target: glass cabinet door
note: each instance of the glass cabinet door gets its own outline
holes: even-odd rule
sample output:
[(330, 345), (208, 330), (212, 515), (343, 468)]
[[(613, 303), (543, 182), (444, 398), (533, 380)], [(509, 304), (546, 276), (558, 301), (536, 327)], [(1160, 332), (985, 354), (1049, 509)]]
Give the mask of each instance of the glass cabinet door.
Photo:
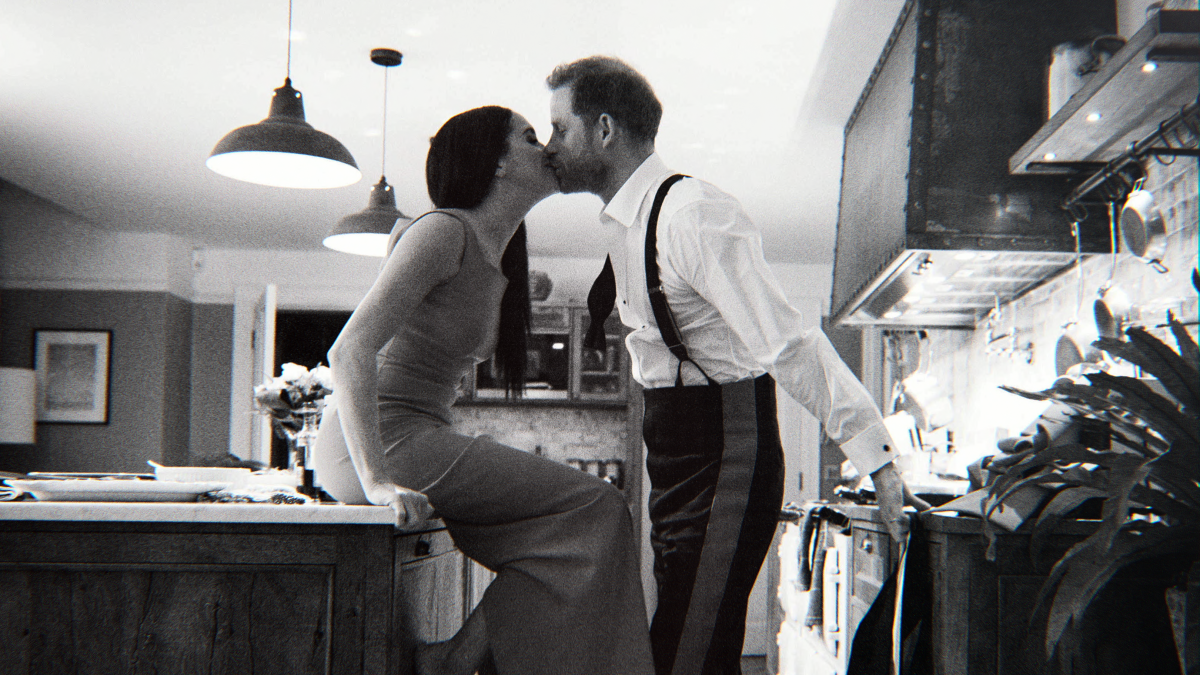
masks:
[[(534, 306), (531, 316), (531, 333), (528, 344), (525, 400), (541, 399), (624, 403), (627, 397), (629, 360), (623, 342), (626, 331), (615, 314), (605, 323), (606, 349), (602, 352), (581, 347), (588, 324), (587, 309), (559, 306)], [(478, 365), (464, 386), (460, 400), (503, 400), (506, 394), (492, 358)]]
[(629, 372), (628, 357), (624, 342), (626, 331), (615, 311), (605, 323), (606, 346), (603, 352), (582, 347), (582, 338), (586, 333), (589, 320), (588, 312), (584, 309), (574, 309), (573, 314), (575, 333), (579, 338), (580, 347), (573, 352), (575, 363), (572, 372), (573, 378), (572, 389), (580, 400), (617, 400), (622, 401), (626, 400)]

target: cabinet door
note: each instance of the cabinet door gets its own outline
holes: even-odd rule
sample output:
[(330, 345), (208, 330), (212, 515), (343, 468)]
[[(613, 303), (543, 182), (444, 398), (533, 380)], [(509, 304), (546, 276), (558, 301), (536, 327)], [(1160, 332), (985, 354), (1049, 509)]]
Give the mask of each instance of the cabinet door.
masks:
[(849, 569), (850, 579), (850, 595), (847, 634), (852, 640), (859, 624), (875, 600), (887, 577), (892, 572), (892, 565), (889, 536), (885, 533), (874, 530), (855, 522), (851, 536), (850, 563)]
[(5, 637), (0, 643), (0, 672), (58, 674), (62, 673), (147, 672), (197, 673), (218, 672), (317, 674), (331, 672), (332, 567), (297, 565), (134, 565), (33, 565), (0, 569), (0, 627)]
[(405, 648), (414, 641), (429, 642), (445, 640), (453, 636), (463, 623), (465, 602), (463, 555), (455, 550), (448, 534), (442, 531), (401, 536), (396, 539), (396, 561), (393, 606), (393, 626)]
[(586, 309), (574, 309), (573, 314), (573, 334), (575, 338), (572, 351), (572, 389), (577, 399), (584, 400), (626, 401), (629, 376), (628, 354), (624, 344), (624, 337), (627, 333), (615, 311), (606, 321), (605, 326), (606, 345), (603, 353), (581, 346), (591, 318)]

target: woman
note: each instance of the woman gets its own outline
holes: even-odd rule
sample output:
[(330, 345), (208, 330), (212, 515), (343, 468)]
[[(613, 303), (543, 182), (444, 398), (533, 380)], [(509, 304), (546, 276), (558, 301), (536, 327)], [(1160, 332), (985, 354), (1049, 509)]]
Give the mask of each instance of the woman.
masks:
[(487, 437), (471, 438), (450, 431), (450, 412), (461, 377), (493, 352), (511, 392), (522, 387), (529, 308), (523, 218), (534, 205), (557, 190), (556, 179), (533, 129), (523, 117), (502, 107), (483, 107), (452, 117), (432, 140), (426, 166), (429, 193), (437, 209), (417, 219), (398, 237), (376, 281), (329, 351), (347, 450), (367, 500), (394, 508), (397, 527), (412, 528), (437, 511), (461, 551), (497, 573), (478, 607), (455, 638), (416, 649), (416, 672), (471, 673), (494, 666), (498, 674), (653, 673), (632, 524), (622, 494), (606, 482), (575, 469), (499, 444)]

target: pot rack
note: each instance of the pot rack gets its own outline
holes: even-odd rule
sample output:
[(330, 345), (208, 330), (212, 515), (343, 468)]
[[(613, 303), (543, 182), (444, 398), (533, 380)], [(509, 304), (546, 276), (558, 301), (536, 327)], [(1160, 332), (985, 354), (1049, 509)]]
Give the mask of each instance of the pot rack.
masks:
[(1170, 118), (1160, 123), (1156, 131), (1140, 141), (1131, 144), (1127, 150), (1109, 162), (1102, 168), (1071, 191), (1063, 201), (1063, 208), (1069, 211), (1078, 222), (1087, 218), (1081, 203), (1093, 192), (1102, 187), (1106, 202), (1119, 202), (1125, 199), (1138, 178), (1144, 176), (1143, 161), (1152, 156), (1161, 162), (1163, 157), (1200, 157), (1200, 101), (1193, 101)]

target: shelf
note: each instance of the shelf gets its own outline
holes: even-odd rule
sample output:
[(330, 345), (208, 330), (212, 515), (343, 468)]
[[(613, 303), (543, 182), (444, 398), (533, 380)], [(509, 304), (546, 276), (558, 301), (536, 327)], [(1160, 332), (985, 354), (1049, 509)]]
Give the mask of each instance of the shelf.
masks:
[(1162, 121), (1178, 113), (1187, 104), (1196, 100), (1200, 76), (1200, 10), (1162, 10), (1155, 15), (1027, 142), (1009, 160), (1009, 171), (1014, 174), (1074, 174), (1085, 168), (1095, 168), (1118, 156), (1132, 144), (1154, 133)]

